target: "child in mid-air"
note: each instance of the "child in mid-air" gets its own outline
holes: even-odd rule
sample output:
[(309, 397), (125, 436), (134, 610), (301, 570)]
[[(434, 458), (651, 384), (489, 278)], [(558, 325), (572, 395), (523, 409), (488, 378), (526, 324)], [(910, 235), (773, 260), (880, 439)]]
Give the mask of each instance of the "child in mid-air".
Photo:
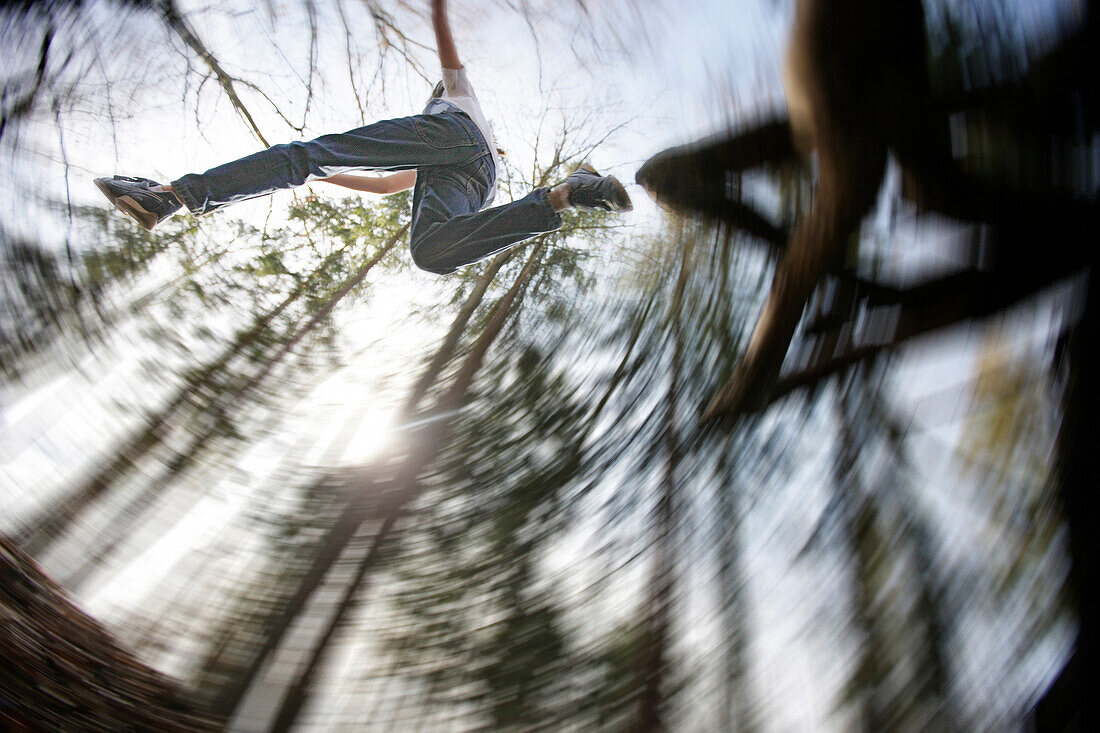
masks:
[[(560, 212), (570, 207), (587, 210), (628, 211), (633, 207), (624, 186), (614, 177), (600, 175), (586, 164), (551, 189), (541, 188), (516, 201), (492, 208), (485, 208), (494, 198), (500, 164), (494, 137), (458, 55), (450, 32), (445, 0), (432, 0), (432, 19), (443, 76), (423, 114), (378, 122), (343, 133), (326, 135), (310, 141), (277, 145), (199, 174), (188, 174), (164, 186), (148, 179), (123, 176), (96, 179), (95, 183), (116, 207), (149, 229), (184, 206), (195, 215), (208, 213), (231, 203), (320, 180), (361, 191), (383, 194), (414, 188), (410, 248), (417, 267), (443, 275), (503, 250), (538, 233), (551, 231), (561, 226)], [(347, 173), (358, 170), (393, 171), (385, 176), (358, 176)]]

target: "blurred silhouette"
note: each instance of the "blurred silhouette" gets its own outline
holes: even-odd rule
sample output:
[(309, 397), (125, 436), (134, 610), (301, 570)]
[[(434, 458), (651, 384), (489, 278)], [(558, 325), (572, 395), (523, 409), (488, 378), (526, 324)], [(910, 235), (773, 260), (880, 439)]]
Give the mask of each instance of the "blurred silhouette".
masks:
[[(896, 157), (905, 177), (904, 193), (923, 208), (963, 220), (997, 226), (997, 249), (990, 272), (964, 272), (904, 293), (872, 283), (856, 282), (852, 298), (874, 307), (900, 307), (901, 317), (891, 345), (938, 327), (999, 310), (1092, 263), (1091, 250), (1079, 244), (1097, 233), (1097, 207), (1059, 189), (1022, 190), (966, 172), (952, 156), (948, 116), (954, 109), (995, 104), (995, 112), (1019, 117), (1032, 135), (1066, 128), (1079, 108), (1061, 94), (1081, 95), (1087, 129), (1094, 129), (1094, 48), (1090, 23), (1054, 57), (1033, 66), (1034, 79), (1004, 82), (1004, 88), (957, 94), (946, 100), (933, 94), (926, 65), (927, 43), (922, 6), (918, 0), (884, 4), (850, 0), (805, 0), (799, 1), (783, 74), (789, 118), (658, 153), (639, 170), (636, 178), (660, 202), (677, 210), (699, 213), (761, 237), (781, 250), (770, 292), (744, 356), (708, 409), (708, 418), (759, 410), (770, 402), (783, 360), (807, 300), (818, 283), (841, 270), (850, 237), (874, 203), (884, 177), (888, 153)], [(780, 232), (750, 206), (726, 195), (730, 174), (813, 154), (817, 169), (812, 202), (789, 234)], [(814, 373), (801, 375), (802, 382), (822, 378), (869, 356), (867, 352), (851, 351), (814, 364)], [(1063, 233), (1037, 258), (1031, 245), (1055, 223)], [(1043, 98), (1031, 99), (1019, 89), (1035, 89)], [(1046, 120), (1035, 109), (1050, 111)]]
[[(881, 3), (858, 0), (798, 0), (784, 70), (788, 117), (655, 154), (638, 172), (637, 179), (657, 201), (677, 211), (698, 214), (761, 238), (780, 250), (770, 290), (751, 339), (726, 382), (711, 401), (704, 418), (736, 418), (761, 410), (793, 389), (815, 385), (929, 331), (997, 313), (1073, 275), (1090, 271), (1085, 314), (1071, 338), (1071, 386), (1066, 395), (1068, 415), (1060, 449), (1062, 465), (1061, 501), (1069, 519), (1080, 627), (1075, 658), (1036, 712), (1041, 730), (1060, 730), (1071, 722), (1089, 730), (1097, 716), (1081, 685), (1098, 671), (1095, 555), (1086, 542), (1100, 518), (1083, 446), (1095, 444), (1096, 399), (1090, 353), (1096, 350), (1095, 242), (1100, 229), (1100, 210), (1091, 191), (1074, 190), (1073, 174), (1058, 173), (1063, 148), (1090, 143), (1099, 128), (1096, 68), (1100, 68), (1100, 38), (1092, 2), (1083, 3), (1081, 27), (1046, 56), (1032, 61), (1022, 78), (1006, 78), (984, 88), (934, 92), (927, 61), (928, 44), (923, 7), (918, 0)], [(896, 160), (903, 174), (902, 193), (920, 208), (966, 222), (989, 225), (992, 245), (981, 265), (903, 290), (858, 278), (844, 270), (850, 237), (873, 205), (883, 181), (889, 154)], [(749, 169), (812, 157), (816, 167), (812, 201), (789, 233), (780, 231), (729, 188), (730, 179)], [(1009, 129), (1013, 177), (966, 169), (953, 154), (950, 115), (995, 118)], [(781, 375), (781, 369), (811, 292), (831, 276), (839, 281), (827, 309), (808, 325), (797, 363), (803, 368)], [(875, 312), (890, 312), (896, 323), (885, 333), (867, 333)]]

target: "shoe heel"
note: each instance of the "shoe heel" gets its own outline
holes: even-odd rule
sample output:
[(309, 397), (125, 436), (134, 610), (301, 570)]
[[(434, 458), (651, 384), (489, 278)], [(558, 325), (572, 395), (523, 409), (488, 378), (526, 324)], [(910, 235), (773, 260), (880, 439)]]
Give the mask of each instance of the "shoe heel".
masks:
[(147, 211), (136, 201), (128, 196), (124, 195), (118, 197), (115, 202), (115, 206), (125, 213), (137, 220), (140, 225), (148, 231), (151, 231), (157, 223), (157, 217), (155, 213)]

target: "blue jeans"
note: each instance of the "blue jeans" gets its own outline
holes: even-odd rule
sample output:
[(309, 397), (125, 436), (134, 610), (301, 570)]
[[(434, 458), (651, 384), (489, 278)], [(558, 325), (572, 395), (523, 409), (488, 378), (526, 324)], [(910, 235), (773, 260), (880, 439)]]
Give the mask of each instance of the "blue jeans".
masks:
[(432, 273), (445, 274), (496, 253), (534, 235), (561, 227), (561, 219), (550, 204), (548, 189), (541, 188), (516, 201), (481, 211), (496, 174), (489, 147), (471, 118), (446, 101), (434, 99), (422, 115), (381, 121), (345, 133), (325, 135), (310, 141), (277, 145), (199, 174), (188, 174), (170, 184), (180, 200), (196, 215), (211, 212), (226, 205), (340, 173), (365, 169), (391, 171), (416, 169), (417, 175), (414, 191), (410, 246), (415, 265)]

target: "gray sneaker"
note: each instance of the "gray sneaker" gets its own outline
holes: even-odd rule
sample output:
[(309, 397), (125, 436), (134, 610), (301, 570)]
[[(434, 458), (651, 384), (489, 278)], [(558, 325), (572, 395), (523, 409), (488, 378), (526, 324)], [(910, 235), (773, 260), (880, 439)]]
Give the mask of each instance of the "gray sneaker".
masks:
[(154, 226), (180, 209), (182, 205), (173, 193), (150, 190), (161, 185), (149, 179), (115, 175), (110, 178), (96, 178), (94, 183), (116, 208), (135, 219), (147, 230), (152, 230)]
[(632, 210), (632, 203), (623, 185), (613, 176), (601, 176), (590, 164), (584, 163), (564, 181), (569, 190), (568, 201), (574, 207), (581, 210), (592, 211), (598, 210), (615, 212)]

